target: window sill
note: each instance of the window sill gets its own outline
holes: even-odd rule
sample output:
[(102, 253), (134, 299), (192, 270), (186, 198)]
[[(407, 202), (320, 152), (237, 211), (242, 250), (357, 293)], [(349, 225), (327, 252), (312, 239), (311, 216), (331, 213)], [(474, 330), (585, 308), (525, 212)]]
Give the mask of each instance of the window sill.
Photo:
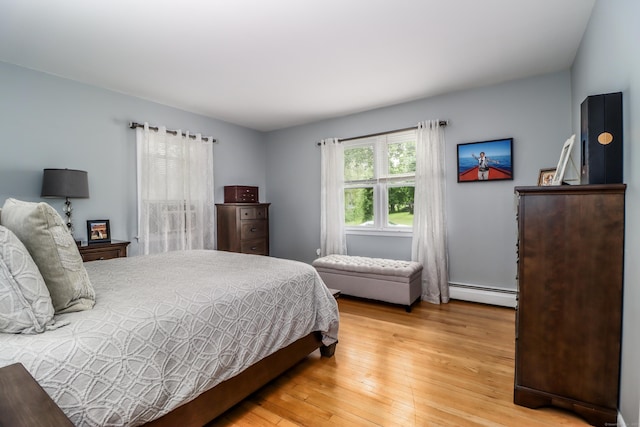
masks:
[(362, 235), (366, 236), (387, 237), (393, 237), (412, 238), (413, 235), (412, 230), (394, 230), (366, 229), (345, 229), (345, 235)]

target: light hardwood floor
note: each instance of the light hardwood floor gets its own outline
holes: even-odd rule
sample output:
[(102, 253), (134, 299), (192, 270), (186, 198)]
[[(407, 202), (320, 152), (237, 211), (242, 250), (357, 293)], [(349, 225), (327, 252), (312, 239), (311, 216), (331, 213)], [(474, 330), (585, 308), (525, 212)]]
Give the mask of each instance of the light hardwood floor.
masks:
[(226, 413), (213, 424), (217, 426), (546, 426), (584, 426), (586, 422), (569, 412), (551, 408), (533, 410), (513, 404), (515, 313), (513, 309), (456, 301), (438, 306), (423, 302), (407, 314), (403, 308), (341, 297), (338, 301), (341, 317), (339, 341), (334, 358), (322, 359), (317, 351), (286, 373)]

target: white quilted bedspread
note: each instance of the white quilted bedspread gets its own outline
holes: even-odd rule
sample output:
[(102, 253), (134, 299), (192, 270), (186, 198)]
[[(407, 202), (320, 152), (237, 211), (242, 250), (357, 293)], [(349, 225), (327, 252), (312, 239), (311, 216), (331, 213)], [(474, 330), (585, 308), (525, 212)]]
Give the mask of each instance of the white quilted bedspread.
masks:
[(336, 302), (314, 269), (307, 264), (268, 257), (213, 251), (191, 251), (93, 262), (85, 264), (98, 298), (93, 310), (61, 315), (55, 319), (69, 321), (69, 325), (37, 335), (0, 334), (0, 367), (20, 361), (76, 426), (131, 426), (143, 424), (168, 412), (268, 355), (315, 330), (323, 331), (323, 341), (327, 346), (337, 340), (339, 318)]

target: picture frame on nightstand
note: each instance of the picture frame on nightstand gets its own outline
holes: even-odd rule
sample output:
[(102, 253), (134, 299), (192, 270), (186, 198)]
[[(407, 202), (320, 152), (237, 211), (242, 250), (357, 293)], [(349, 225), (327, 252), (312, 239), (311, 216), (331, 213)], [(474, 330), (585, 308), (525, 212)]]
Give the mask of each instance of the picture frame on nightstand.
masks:
[(103, 243), (107, 243), (111, 242), (110, 225), (110, 220), (87, 220), (87, 238), (88, 244)]

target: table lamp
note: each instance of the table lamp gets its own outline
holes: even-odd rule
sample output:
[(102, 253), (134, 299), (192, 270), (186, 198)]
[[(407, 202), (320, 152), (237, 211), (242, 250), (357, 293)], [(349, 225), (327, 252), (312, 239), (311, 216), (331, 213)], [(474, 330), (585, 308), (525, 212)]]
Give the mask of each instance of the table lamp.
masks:
[(41, 197), (50, 198), (66, 198), (64, 210), (66, 218), (66, 224), (70, 232), (73, 234), (71, 198), (89, 198), (88, 181), (88, 175), (86, 171), (67, 169), (43, 169), (43, 176)]

